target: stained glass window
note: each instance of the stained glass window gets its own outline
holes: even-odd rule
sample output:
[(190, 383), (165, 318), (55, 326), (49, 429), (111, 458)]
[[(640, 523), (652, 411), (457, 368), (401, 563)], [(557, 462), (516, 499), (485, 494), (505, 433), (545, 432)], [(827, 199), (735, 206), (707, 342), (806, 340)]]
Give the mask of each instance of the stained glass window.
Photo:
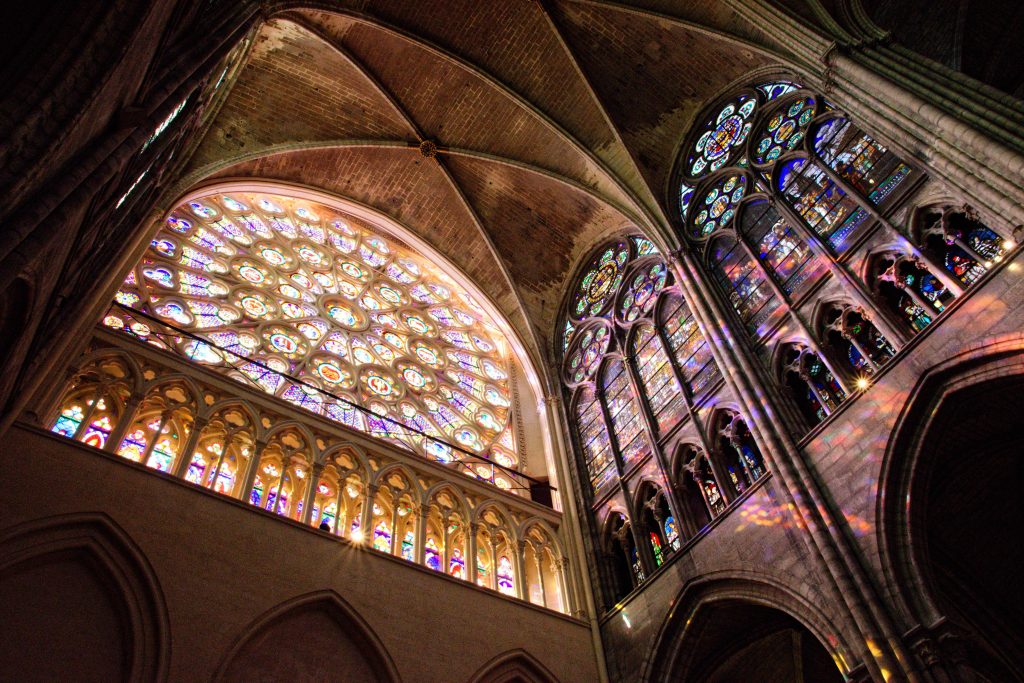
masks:
[(622, 280), (624, 267), (630, 257), (628, 243), (621, 241), (603, 250), (593, 261), (580, 282), (571, 304), (571, 312), (574, 317), (579, 318), (598, 315), (603, 311), (614, 296)]
[(462, 551), (458, 548), (454, 548), (452, 552), (449, 565), (449, 574), (452, 576), (460, 579), (465, 577), (465, 561), (462, 556)]
[(439, 549), (433, 538), (428, 538), (425, 545), (425, 555), (426, 565), (430, 568), (436, 571), (441, 571), (442, 562)]
[(824, 238), (835, 251), (842, 252), (848, 247), (850, 237), (856, 229), (867, 221), (870, 215), (830, 179), (818, 163), (804, 159), (795, 159), (784, 163), (778, 177), (778, 190), (790, 205), (814, 231)]
[(649, 312), (655, 300), (656, 294), (665, 286), (668, 276), (667, 267), (661, 260), (632, 272), (628, 284), (624, 291), (619, 308), (619, 315), (626, 322), (632, 322)]
[(814, 148), (825, 163), (872, 203), (879, 205), (911, 174), (910, 168), (884, 146), (843, 118), (835, 118), (820, 126), (815, 134)]
[(634, 353), (638, 370), (648, 402), (657, 422), (659, 430), (664, 433), (678, 422), (686, 411), (684, 399), (661, 341), (653, 325), (645, 324), (639, 328), (634, 341)]
[(643, 419), (624, 364), (617, 359), (610, 362), (604, 373), (602, 384), (604, 400), (623, 462), (627, 468), (649, 451), (648, 440), (644, 432)]
[(729, 301), (745, 325), (755, 337), (760, 338), (767, 333), (770, 319), (779, 308), (780, 304), (759, 266), (738, 241), (730, 239), (720, 239), (712, 247), (712, 261), (715, 270), (714, 274), (723, 291), (727, 292)]
[(753, 163), (758, 164), (768, 164), (779, 158), (782, 154), (797, 149), (806, 136), (808, 128), (816, 112), (815, 97), (804, 95), (769, 113), (760, 133), (756, 136), (757, 140), (753, 152)]
[(705, 120), (701, 127), (701, 131), (688, 155), (684, 172), (692, 178), (699, 178), (722, 167), (732, 159), (741, 148), (751, 132), (755, 112), (758, 106), (757, 98), (751, 93), (744, 92), (725, 104)]
[(701, 334), (694, 318), (684, 300), (679, 295), (671, 295), (666, 302), (664, 318), (664, 330), (672, 354), (693, 395), (698, 396), (720, 377), (709, 346)]
[(818, 424), (836, 409), (845, 397), (845, 392), (831, 372), (816, 354), (799, 345), (792, 345), (787, 350), (788, 357), (784, 361), (786, 365), (785, 374), (786, 381), (793, 390), (798, 404), (811, 424)]
[[(486, 453), (510, 423), (509, 362), (512, 344), (469, 292), (441, 269), (377, 227), (328, 206), (287, 196), (234, 192), (199, 197), (176, 207), (116, 296), (118, 301), (202, 337), (203, 342), (181, 335), (166, 337), (166, 345), (193, 361), (217, 369), (302, 408), (403, 445), (433, 459), (443, 450), (447, 461), (461, 457), (454, 450), (417, 435), (402, 425), (451, 440), (476, 452)], [(604, 306), (618, 287), (629, 251), (624, 241), (621, 252), (613, 248), (587, 283), (585, 308)], [(165, 345), (150, 326), (114, 308), (103, 322), (110, 328)], [(461, 391), (449, 390), (441, 381), (455, 372)], [(360, 413), (345, 400), (367, 408), (373, 403), (379, 418)], [(518, 463), (514, 446), (504, 454), (514, 468)], [(69, 414), (60, 429), (70, 431), (74, 416)], [(106, 440), (100, 424), (92, 440)]]
[(703, 238), (728, 225), (731, 221), (747, 189), (747, 179), (741, 175), (728, 175), (716, 183), (704, 194), (700, 206), (694, 208), (695, 213), (692, 220), (692, 230), (694, 237)]
[(516, 596), (516, 591), (514, 581), (514, 573), (512, 564), (507, 556), (502, 555), (498, 560), (497, 579), (498, 591), (507, 595)]
[(799, 232), (790, 225), (770, 202), (761, 200), (749, 204), (743, 214), (742, 231), (757, 252), (759, 261), (766, 267), (779, 285), (788, 295), (797, 296), (814, 284), (826, 269), (821, 260), (814, 257)]
[(593, 491), (597, 493), (604, 489), (614, 478), (616, 474), (609, 436), (606, 429), (600, 406), (596, 398), (593, 388), (585, 387), (577, 405), (577, 425), (583, 450), (585, 464)]
[(388, 525), (383, 520), (377, 524), (374, 530), (373, 547), (378, 550), (384, 552), (390, 552), (391, 548), (391, 531)]

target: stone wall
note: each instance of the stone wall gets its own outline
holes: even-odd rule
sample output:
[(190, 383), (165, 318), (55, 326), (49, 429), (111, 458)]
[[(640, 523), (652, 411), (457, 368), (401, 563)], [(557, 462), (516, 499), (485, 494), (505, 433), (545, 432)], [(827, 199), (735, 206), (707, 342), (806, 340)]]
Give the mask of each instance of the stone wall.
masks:
[(527, 661), (563, 682), (598, 680), (590, 630), (586, 624), (351, 544), (346, 541), (194, 487), (129, 462), (25, 426), (15, 426), (3, 442), (6, 482), (0, 495), (0, 594), (16, 600), (5, 603), (0, 654), (7, 667), (32, 666), (32, 671), (97, 680), (125, 679), (130, 669), (143, 679), (165, 673), (169, 680), (207, 680), (220, 670), (230, 680), (252, 677), (240, 663), (256, 664), (267, 679), (289, 676), (354, 680), (467, 681), (490, 662)]

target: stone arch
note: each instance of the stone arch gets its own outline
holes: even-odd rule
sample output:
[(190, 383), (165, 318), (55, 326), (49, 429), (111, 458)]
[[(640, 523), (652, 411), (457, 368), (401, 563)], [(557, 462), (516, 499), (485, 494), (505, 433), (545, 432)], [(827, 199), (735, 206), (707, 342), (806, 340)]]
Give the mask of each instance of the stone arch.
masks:
[(529, 653), (521, 649), (515, 649), (499, 654), (484, 664), (470, 679), (469, 683), (558, 683), (557, 677), (538, 660)]
[[(166, 605), (157, 578), (146, 557), (124, 530), (103, 513), (89, 513), (47, 517), (7, 529), (0, 538), (0, 596), (8, 610), (0, 625), (0, 656), (8, 673), (16, 672), (20, 665), (30, 665), (33, 676), (58, 680), (91, 678), (111, 680), (155, 681), (165, 680), (169, 661), (170, 637)], [(54, 650), (64, 643), (79, 644), (83, 649), (73, 652)], [(67, 629), (67, 638), (61, 638), (60, 629)]]
[[(295, 597), (269, 609), (246, 626), (225, 655), (213, 678), (217, 681), (249, 681), (248, 672), (257, 670), (269, 678), (292, 678), (306, 680), (326, 680), (336, 677), (338, 671), (344, 671), (346, 679), (382, 683), (400, 683), (401, 678), (393, 661), (379, 637), (361, 615), (333, 590), (322, 590)], [(276, 644), (268, 649), (262, 647), (267, 641)], [(303, 638), (295, 638), (294, 633), (303, 633)], [(286, 640), (289, 647), (277, 647)], [(260, 651), (269, 652), (261, 656)]]
[(450, 482), (442, 480), (436, 483), (427, 490), (423, 492), (422, 497), (423, 504), (430, 506), (440, 494), (446, 493), (454, 499), (456, 506), (452, 511), (459, 513), (465, 521), (469, 521), (471, 517), (471, 513), (472, 507), (466, 497), (464, 491)]
[[(1019, 493), (1013, 484), (1020, 478), (1019, 432), (1013, 400), (1024, 387), (1024, 335), (1016, 336), (970, 349), (928, 370), (915, 385), (894, 426), (882, 464), (876, 509), (878, 546), (887, 589), (908, 613), (911, 627), (920, 629), (917, 646), (927, 666), (944, 666), (955, 677), (968, 675), (957, 667), (968, 666), (991, 681), (1024, 677), (1024, 647), (1018, 634), (1024, 611), (1018, 591), (1006, 587), (1017, 585), (1015, 577), (1007, 581), (1008, 566), (1018, 564), (1019, 548), (999, 536), (1004, 529), (1020, 530), (1012, 517), (1015, 501), (1019, 517)], [(954, 552), (964, 548), (965, 534), (969, 536), (969, 551)], [(970, 458), (962, 457), (965, 442), (970, 448)], [(975, 496), (985, 496), (978, 505)]]
[(403, 463), (396, 462), (386, 465), (371, 478), (371, 485), (382, 486), (386, 485), (388, 478), (393, 474), (397, 474), (404, 478), (409, 485), (408, 494), (414, 494), (418, 503), (422, 490), (419, 481), (415, 474), (409, 466)]
[(660, 628), (642, 667), (640, 680), (646, 683), (681, 680), (706, 680), (698, 676), (709, 673), (708, 655), (701, 651), (701, 639), (714, 624), (715, 611), (719, 609), (745, 609), (776, 617), (775, 625), (782, 627), (795, 625), (805, 630), (824, 650), (838, 668), (835, 672), (835, 681), (844, 680), (851, 668), (850, 649), (839, 631), (813, 602), (797, 594), (773, 578), (736, 573), (705, 577), (688, 583), (673, 602), (674, 606)]
[(260, 420), (258, 410), (247, 400), (243, 398), (232, 396), (218, 401), (208, 406), (204, 403), (201, 407), (198, 417), (208, 418), (228, 410), (236, 409), (244, 414), (249, 420), (253, 428), (253, 438), (259, 438), (264, 430)]

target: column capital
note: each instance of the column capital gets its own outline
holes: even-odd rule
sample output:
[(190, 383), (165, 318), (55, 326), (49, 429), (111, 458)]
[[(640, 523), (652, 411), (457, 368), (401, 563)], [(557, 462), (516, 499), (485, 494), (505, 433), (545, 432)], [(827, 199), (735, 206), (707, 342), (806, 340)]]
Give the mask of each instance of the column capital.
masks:
[(311, 466), (311, 472), (314, 477), (319, 478), (323, 472), (326, 466), (324, 463), (314, 462)]

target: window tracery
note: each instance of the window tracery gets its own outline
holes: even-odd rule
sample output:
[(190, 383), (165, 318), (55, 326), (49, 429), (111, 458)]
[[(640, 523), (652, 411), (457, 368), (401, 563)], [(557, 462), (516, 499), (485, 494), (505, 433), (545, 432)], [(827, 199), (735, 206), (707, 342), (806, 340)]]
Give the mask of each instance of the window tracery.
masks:
[[(176, 208), (117, 294), (117, 303), (152, 315), (194, 335), (169, 339), (156, 333), (154, 326), (114, 308), (104, 321), (107, 326), (220, 371), (300, 407), (445, 463), (465, 460), (468, 472), (511, 490), (513, 481), (498, 468), (477, 468), (462, 450), (514, 470), (519, 465), (510, 420), (509, 366), (511, 347), (501, 330), (470, 293), (438, 267), (371, 225), (321, 204), (280, 195), (233, 192), (199, 197)], [(620, 257), (613, 253), (606, 267), (594, 276), (584, 310), (607, 305), (622, 277)]]
[(847, 394), (831, 371), (816, 353), (803, 344), (793, 342), (782, 349), (781, 370), (784, 382), (792, 390), (797, 403), (811, 425), (819, 423), (836, 410)]
[(995, 264), (1003, 260), (1006, 251), (1014, 246), (1013, 241), (1003, 237), (983, 223), (975, 210), (969, 206), (956, 207), (949, 204), (922, 207), (916, 217), (916, 240), (928, 256), (941, 265), (965, 287), (975, 283)]
[[(128, 441), (132, 453), (118, 456), (167, 473), (202, 488), (313, 527), (373, 551), (389, 554), (551, 609), (567, 612), (565, 556), (556, 533), (558, 514), (536, 516), (536, 506), (518, 505), (514, 497), (503, 503), (481, 494), (478, 482), (471, 496), (458, 483), (471, 481), (462, 475), (439, 475), (437, 467), (403, 451), (381, 448), (363, 455), (340, 432), (302, 421), (300, 409), (256, 395), (236, 397), (223, 382), (183, 373), (189, 361), (172, 355), (136, 356), (135, 343), (105, 334), (79, 365), (45, 422), (56, 435), (81, 441), (114, 455)], [(90, 424), (102, 424), (103, 438), (94, 437)], [(132, 436), (137, 427), (142, 437)], [(171, 446), (159, 445), (166, 438)]]
[(932, 323), (935, 318), (943, 312), (954, 296), (947, 287), (916, 255), (893, 251), (874, 255), (872, 270), (878, 291), (883, 299), (905, 322), (915, 332), (919, 332)]
[[(895, 231), (887, 218), (920, 176), (885, 145), (861, 129), (817, 92), (788, 81), (741, 89), (707, 110), (716, 113), (743, 97), (752, 102), (749, 134), (721, 157), (726, 160), (713, 169), (710, 163), (693, 170), (707, 126), (695, 128), (680, 156), (678, 176), (683, 236), (702, 254), (711, 277), (743, 325), (766, 362), (784, 329), (807, 338), (810, 356), (795, 357), (779, 375), (780, 386), (791, 385), (794, 398), (813, 424), (832, 411), (848, 393), (829, 364), (833, 356), (822, 356), (818, 345), (841, 359), (840, 372), (863, 379), (895, 355), (895, 345), (906, 340), (890, 332), (897, 323), (887, 312), (877, 328), (868, 309), (887, 300), (915, 331), (924, 327), (946, 304), (951, 295), (935, 275), (888, 263), (862, 280), (848, 269), (849, 252), (862, 245), (876, 229)], [(860, 313), (832, 313), (827, 324), (812, 325), (813, 297), (837, 288), (856, 302)], [(956, 265), (967, 274), (974, 265), (961, 260)], [(776, 347), (775, 354), (790, 355), (792, 350)]]

